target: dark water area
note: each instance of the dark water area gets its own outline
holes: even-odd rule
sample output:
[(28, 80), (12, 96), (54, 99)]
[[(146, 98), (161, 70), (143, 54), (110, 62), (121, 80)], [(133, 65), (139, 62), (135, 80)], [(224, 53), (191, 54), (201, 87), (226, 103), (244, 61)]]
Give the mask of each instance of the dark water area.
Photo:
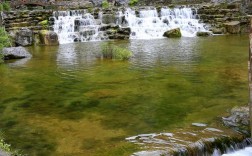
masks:
[(27, 48), (33, 56), (31, 59), (18, 62), (10, 62), (0, 65), (0, 130), (7, 143), (11, 144), (13, 148), (18, 149), (29, 155), (129, 155), (138, 150), (137, 146), (125, 141), (126, 137), (143, 133), (164, 132), (185, 127), (193, 122), (202, 122), (210, 124), (218, 117), (222, 116), (230, 109), (235, 106), (246, 105), (248, 101), (247, 76), (248, 40), (248, 35), (234, 36), (216, 36), (204, 38), (193, 38), (146, 40), (112, 41), (106, 41), (118, 46), (130, 49), (133, 53), (133, 57), (128, 61), (119, 61), (100, 59), (96, 57), (100, 53), (103, 42), (94, 42), (67, 44), (56, 46), (40, 46)]

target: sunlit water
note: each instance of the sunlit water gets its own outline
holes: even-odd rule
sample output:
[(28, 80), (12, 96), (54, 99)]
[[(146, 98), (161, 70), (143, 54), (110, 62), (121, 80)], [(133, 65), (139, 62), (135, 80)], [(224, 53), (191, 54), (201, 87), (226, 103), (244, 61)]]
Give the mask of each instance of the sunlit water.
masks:
[(19, 149), (30, 155), (76, 155), (129, 155), (134, 152), (138, 151), (138, 147), (124, 140), (128, 137), (145, 133), (151, 133), (168, 132), (173, 129), (185, 127), (193, 122), (202, 122), (210, 124), (218, 117), (222, 116), (233, 106), (247, 104), (248, 95), (247, 86), (247, 61), (248, 41), (247, 36), (215, 36), (206, 38), (193, 38), (146, 40), (110, 41), (110, 43), (132, 50), (134, 55), (129, 61), (121, 61), (101, 60), (95, 56), (101, 51), (100, 47), (104, 42), (68, 44), (53, 47), (32, 47), (28, 49), (33, 55), (32, 59), (17, 63), (7, 63), (0, 66), (0, 125), (1, 131), (7, 142), (11, 144), (13, 148)]

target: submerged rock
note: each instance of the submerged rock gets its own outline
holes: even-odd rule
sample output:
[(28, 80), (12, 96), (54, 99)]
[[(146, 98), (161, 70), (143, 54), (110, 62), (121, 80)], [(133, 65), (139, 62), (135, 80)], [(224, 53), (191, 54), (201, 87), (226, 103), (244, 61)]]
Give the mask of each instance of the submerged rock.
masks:
[(173, 29), (166, 31), (163, 35), (164, 37), (171, 38), (175, 38), (183, 36), (182, 35), (180, 29), (181, 28), (175, 28), (177, 29)]
[(207, 125), (208, 124), (200, 123), (192, 123), (193, 126), (202, 127), (206, 127)]
[(32, 56), (24, 47), (11, 47), (9, 48), (3, 48), (2, 52), (4, 56), (4, 60), (17, 59), (28, 58)]

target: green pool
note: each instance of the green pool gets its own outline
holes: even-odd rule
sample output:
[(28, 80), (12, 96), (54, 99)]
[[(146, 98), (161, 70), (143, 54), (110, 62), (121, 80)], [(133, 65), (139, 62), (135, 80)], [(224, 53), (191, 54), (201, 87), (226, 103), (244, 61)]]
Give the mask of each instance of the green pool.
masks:
[(246, 105), (248, 101), (247, 72), (248, 42), (248, 35), (236, 36), (216, 36), (204, 38), (193, 38), (146, 40), (112, 41), (108, 42), (131, 50), (134, 55), (129, 61), (122, 61), (102, 60), (96, 57), (101, 50), (102, 42), (95, 42), (68, 44), (52, 47), (37, 46), (28, 48), (33, 56), (30, 60), (24, 60), (20, 62), (10, 62), (0, 65), (0, 130), (7, 143), (11, 144), (13, 149), (20, 149), (22, 153), (30, 155), (60, 156), (119, 155), (129, 155), (140, 148), (135, 145), (125, 141), (126, 137), (143, 133), (168, 132), (173, 129), (185, 127), (193, 122), (202, 122), (211, 124), (216, 118), (221, 116), (234, 106)]

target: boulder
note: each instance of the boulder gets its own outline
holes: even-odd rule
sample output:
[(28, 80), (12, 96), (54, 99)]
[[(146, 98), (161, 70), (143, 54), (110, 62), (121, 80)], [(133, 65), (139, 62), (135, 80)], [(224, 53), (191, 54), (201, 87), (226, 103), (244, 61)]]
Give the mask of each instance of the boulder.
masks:
[(116, 20), (116, 16), (113, 14), (103, 14), (102, 17), (102, 23), (105, 24), (115, 24)]
[(58, 37), (57, 33), (56, 33), (52, 31), (45, 30), (41, 30), (40, 32), (39, 30), (39, 35), (40, 43), (44, 45), (59, 45)]
[(175, 38), (183, 36), (181, 34), (180, 28), (174, 28), (176, 29), (172, 29), (167, 31), (163, 34), (164, 37), (171, 38)]
[(229, 116), (227, 117), (222, 117), (223, 123), (227, 126), (232, 128), (245, 134), (248, 134), (249, 132), (250, 117), (249, 112), (249, 107), (247, 106), (245, 107), (236, 107), (232, 109)]
[(20, 46), (29, 46), (33, 44), (33, 33), (30, 29), (26, 28), (21, 28), (16, 34), (15, 43)]
[(238, 21), (232, 21), (230, 22), (224, 23), (224, 25), (228, 33), (232, 34), (236, 34), (240, 33), (240, 22)]
[(31, 57), (31, 54), (23, 47), (12, 47), (8, 48), (3, 48), (2, 52), (4, 57), (4, 60), (17, 59), (27, 58)]
[(96, 6), (101, 6), (103, 0), (90, 0), (93, 5)]
[(206, 32), (200, 31), (196, 33), (197, 36), (202, 37), (210, 36), (212, 34), (210, 32)]

